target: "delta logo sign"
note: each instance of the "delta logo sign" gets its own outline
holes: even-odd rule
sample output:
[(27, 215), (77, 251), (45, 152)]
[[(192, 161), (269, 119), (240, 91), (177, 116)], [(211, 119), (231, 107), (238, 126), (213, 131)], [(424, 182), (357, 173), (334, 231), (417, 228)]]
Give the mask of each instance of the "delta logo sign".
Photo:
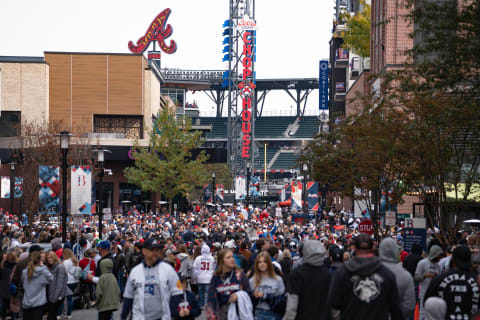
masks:
[(168, 54), (172, 54), (176, 52), (177, 48), (176, 42), (174, 40), (170, 40), (170, 46), (165, 43), (166, 39), (172, 35), (173, 29), (171, 25), (166, 23), (171, 12), (171, 9), (167, 8), (159, 14), (157, 15), (148, 28), (144, 36), (140, 37), (135, 44), (131, 41), (128, 44), (129, 50), (133, 53), (137, 54), (142, 53), (146, 50), (151, 42), (157, 41), (162, 51)]
[(252, 129), (251, 124), (251, 114), (252, 98), (254, 93), (255, 87), (254, 79), (252, 70), (253, 68), (253, 52), (254, 54), (253, 42), (254, 30), (248, 30), (243, 33), (242, 41), (243, 39), (243, 51), (242, 68), (243, 66), (242, 81), (238, 85), (238, 86), (242, 100), (242, 111), (241, 115), (242, 121), (242, 131), (243, 135), (242, 144), (242, 158), (250, 158), (251, 142), (251, 133)]

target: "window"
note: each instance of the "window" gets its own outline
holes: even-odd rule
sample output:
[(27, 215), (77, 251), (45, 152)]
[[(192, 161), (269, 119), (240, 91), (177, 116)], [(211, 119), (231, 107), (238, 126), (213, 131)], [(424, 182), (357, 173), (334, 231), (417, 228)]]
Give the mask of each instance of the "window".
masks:
[(117, 134), (119, 137), (127, 139), (143, 139), (143, 116), (127, 116), (105, 115), (94, 115), (94, 132), (102, 134)]
[(21, 111), (2, 111), (0, 119), (0, 137), (11, 137), (20, 136), (21, 132)]
[(166, 88), (161, 88), (161, 95), (168, 96), (170, 97), (177, 107), (183, 107), (184, 105), (185, 95), (185, 91), (184, 89)]
[(137, 186), (133, 184), (125, 183), (119, 183), (119, 196), (120, 204), (128, 204), (127, 207), (131, 207), (131, 206), (135, 205), (137, 209), (141, 210), (145, 210), (145, 203), (151, 199), (151, 195), (150, 192), (144, 192)]

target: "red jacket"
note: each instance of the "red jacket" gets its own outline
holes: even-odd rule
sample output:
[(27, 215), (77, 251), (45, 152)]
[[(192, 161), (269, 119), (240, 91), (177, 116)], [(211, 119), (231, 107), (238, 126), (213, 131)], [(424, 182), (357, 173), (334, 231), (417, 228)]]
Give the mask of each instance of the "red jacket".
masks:
[[(83, 257), (79, 262), (80, 269), (81, 267), (83, 272), (84, 268), (85, 269), (90, 262), (91, 260), (90, 269), (92, 275), (94, 275), (95, 274), (96, 266), (94, 259), (87, 258)], [(92, 282), (87, 280), (86, 282)]]

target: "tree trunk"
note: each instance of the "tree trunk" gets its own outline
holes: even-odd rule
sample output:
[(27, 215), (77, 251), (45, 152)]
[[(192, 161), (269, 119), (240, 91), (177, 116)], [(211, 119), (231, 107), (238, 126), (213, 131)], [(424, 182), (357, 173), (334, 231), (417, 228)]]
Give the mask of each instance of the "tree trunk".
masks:
[(172, 209), (173, 203), (173, 199), (168, 199), (169, 212), (168, 212), (171, 216), (173, 213)]

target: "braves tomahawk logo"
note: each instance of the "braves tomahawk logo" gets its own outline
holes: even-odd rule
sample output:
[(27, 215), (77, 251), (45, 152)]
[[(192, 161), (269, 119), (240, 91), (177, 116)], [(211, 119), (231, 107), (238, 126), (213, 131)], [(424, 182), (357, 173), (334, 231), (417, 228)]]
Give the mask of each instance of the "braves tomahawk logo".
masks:
[(172, 26), (169, 24), (165, 24), (171, 12), (171, 9), (167, 8), (158, 15), (152, 22), (144, 35), (137, 40), (136, 45), (131, 41), (128, 44), (129, 50), (133, 53), (143, 53), (147, 48), (151, 41), (157, 41), (162, 51), (168, 54), (172, 54), (176, 52), (177, 46), (175, 41), (171, 39), (169, 47), (166, 45), (165, 40), (172, 34), (173, 30)]

